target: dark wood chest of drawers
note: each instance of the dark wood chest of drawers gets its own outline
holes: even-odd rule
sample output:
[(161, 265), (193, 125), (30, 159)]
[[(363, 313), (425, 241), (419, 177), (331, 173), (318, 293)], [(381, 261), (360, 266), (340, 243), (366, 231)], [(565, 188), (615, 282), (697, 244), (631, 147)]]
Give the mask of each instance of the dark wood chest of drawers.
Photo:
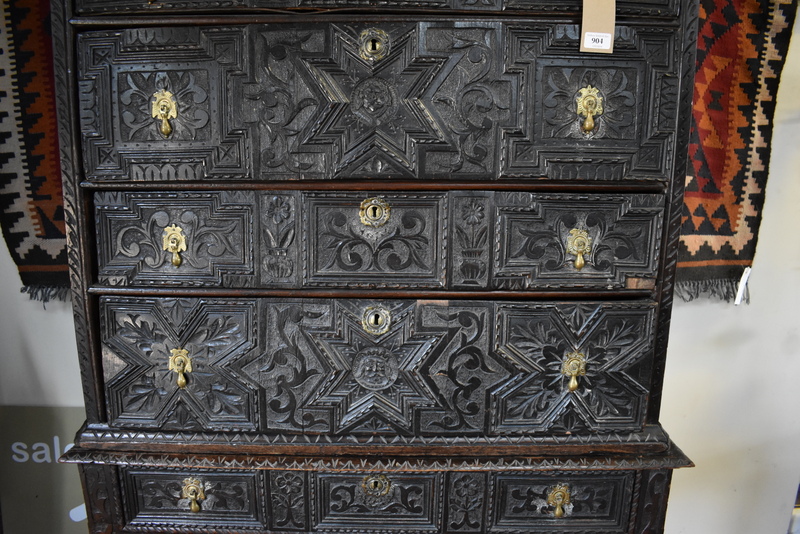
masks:
[(80, 464), (92, 532), (661, 533), (672, 470), (690, 464), (658, 424), (671, 304), (691, 101), (696, 4), (678, 0), (618, 1), (613, 54), (580, 53), (580, 3), (575, 0), (235, 1), (55, 0), (53, 12), (59, 118), (75, 313), (88, 420), (65, 459)]

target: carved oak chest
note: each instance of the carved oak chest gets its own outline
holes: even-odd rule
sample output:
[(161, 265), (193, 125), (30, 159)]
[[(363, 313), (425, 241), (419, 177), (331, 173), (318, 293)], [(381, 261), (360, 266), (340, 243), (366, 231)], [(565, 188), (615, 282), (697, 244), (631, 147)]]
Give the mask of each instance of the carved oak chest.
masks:
[(66, 460), (80, 464), (91, 532), (540, 533), (662, 533), (671, 470), (690, 464), (657, 423), (670, 315), (691, 100), (696, 5), (682, 0), (618, 0), (613, 54), (580, 53), (580, 1), (572, 0), (55, 0), (53, 14), (59, 121), (74, 302), (87, 420)]

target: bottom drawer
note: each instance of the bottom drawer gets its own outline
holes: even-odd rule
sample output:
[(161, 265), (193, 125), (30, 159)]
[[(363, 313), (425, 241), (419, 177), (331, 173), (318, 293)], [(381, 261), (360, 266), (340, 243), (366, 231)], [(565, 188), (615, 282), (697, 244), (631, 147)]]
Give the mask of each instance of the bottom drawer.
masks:
[[(92, 532), (190, 532), (439, 533), (559, 533), (628, 534), (660, 531), (672, 469), (616, 469), (608, 463), (602, 469), (544, 470), (497, 469), (474, 463), (469, 471), (466, 463), (455, 469), (407, 469), (382, 465), (385, 469), (369, 469), (369, 464), (358, 462), (364, 469), (331, 469), (314, 462), (303, 463), (286, 463), (286, 468), (228, 469), (120, 467), (86, 464), (81, 466), (87, 490)], [(119, 494), (120, 509), (109, 511), (108, 499), (94, 499), (114, 493)]]

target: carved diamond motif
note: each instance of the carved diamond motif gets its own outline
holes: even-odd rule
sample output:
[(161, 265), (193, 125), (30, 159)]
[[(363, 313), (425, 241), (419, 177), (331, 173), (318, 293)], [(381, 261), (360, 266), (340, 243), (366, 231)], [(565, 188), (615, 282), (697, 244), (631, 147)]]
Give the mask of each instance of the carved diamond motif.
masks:
[(335, 432), (350, 431), (376, 416), (401, 430), (413, 431), (413, 410), (420, 407), (441, 407), (434, 392), (420, 371), (443, 336), (430, 334), (422, 335), (412, 331), (413, 306), (392, 309), (392, 326), (386, 333), (379, 335), (368, 334), (363, 327), (359, 310), (348, 310), (338, 306), (333, 332), (312, 332), (311, 337), (324, 356), (322, 360), (328, 367), (327, 378), (317, 394), (306, 404), (307, 408), (333, 408), (332, 426)]
[(442, 58), (421, 58), (416, 56), (417, 36), (412, 30), (394, 34), (391, 50), (386, 57), (377, 61), (367, 61), (360, 56), (357, 37), (340, 28), (335, 28), (331, 56), (325, 59), (309, 58), (304, 60), (317, 89), (329, 104), (318, 107), (306, 143), (336, 144), (342, 156), (335, 163), (334, 173), (338, 175), (393, 175), (415, 177), (417, 166), (417, 143), (445, 143), (442, 128), (429, 109), (430, 95), (436, 88), (431, 85), (444, 64)]

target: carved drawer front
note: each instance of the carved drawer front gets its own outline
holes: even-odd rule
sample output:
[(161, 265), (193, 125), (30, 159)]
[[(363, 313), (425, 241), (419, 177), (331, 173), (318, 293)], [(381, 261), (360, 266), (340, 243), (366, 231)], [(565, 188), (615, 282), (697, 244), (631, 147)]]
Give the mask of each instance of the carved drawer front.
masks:
[(129, 518), (125, 531), (171, 528), (175, 531), (224, 529), (231, 532), (263, 531), (276, 532), (372, 532), (441, 533), (474, 532), (509, 533), (620, 534), (629, 532), (635, 490), (645, 472), (628, 471), (536, 472), (492, 471), (382, 471), (282, 470), (275, 461), (276, 469), (230, 471), (211, 469), (187, 470), (179, 469), (123, 468), (123, 501)]
[[(658, 269), (664, 209), (662, 195), (557, 195), (497, 192), (482, 198), (478, 195), (455, 196), (453, 212), (453, 286), (457, 288), (484, 287), (488, 284), (491, 289), (543, 289), (566, 288), (621, 289), (650, 289), (654, 287)], [(484, 217), (484, 209), (490, 210), (494, 217)], [(493, 258), (491, 268), (486, 260), (491, 254)]]
[(254, 430), (258, 428), (257, 389), (243, 381), (230, 367), (230, 363), (241, 359), (257, 345), (258, 311), (254, 301), (214, 299), (119, 299), (103, 298), (101, 304), (102, 354), (109, 422), (114, 426), (156, 428), (167, 430)]
[(257, 431), (270, 436), (271, 443), (301, 443), (296, 436), (331, 436), (331, 443), (353, 444), (405, 435), (407, 443), (445, 444), (449, 437), (484, 435), (489, 443), (509, 433), (526, 436), (640, 431), (643, 427), (652, 370), (652, 341), (655, 306), (651, 303), (516, 303), (364, 300), (172, 299), (105, 297), (101, 299), (103, 359), (109, 420), (112, 426), (183, 430)]
[[(85, 14), (129, 12), (145, 13), (152, 12), (163, 13), (171, 11), (181, 12), (186, 10), (197, 9), (229, 13), (233, 10), (244, 12), (249, 8), (270, 8), (285, 9), (298, 8), (361, 7), (369, 4), (371, 10), (392, 9), (433, 9), (440, 10), (444, 16), (452, 9), (475, 11), (504, 10), (578, 12), (581, 4), (578, 0), (488, 0), (480, 2), (469, 0), (384, 0), (380, 5), (370, 4), (362, 0), (337, 0), (333, 2), (326, 0), (231, 0), (227, 1), (211, 0), (163, 0), (155, 4), (146, 0), (76, 0), (77, 12)], [(617, 0), (617, 13), (658, 16), (674, 16), (678, 11), (677, 0)]]
[[(629, 533), (629, 522), (635, 474), (630, 472), (612, 472), (600, 474), (589, 473), (491, 474), (490, 495), (494, 495), (487, 532), (556, 532), (565, 534), (590, 532), (594, 534)], [(454, 497), (457, 502), (465, 501), (458, 495), (466, 492), (456, 486), (451, 494), (451, 510)]]
[(663, 197), (659, 195), (560, 195), (529, 193), (429, 192), (425, 193), (225, 191), (199, 193), (105, 192), (95, 194), (99, 284), (115, 286), (188, 286), (285, 288), (318, 287), (489, 289), (654, 289), (663, 225)]
[(180, 470), (159, 470), (130, 468), (123, 471), (123, 497), (128, 519), (125, 531), (148, 531), (167, 528), (171, 531), (209, 531), (219, 529), (238, 531), (262, 531), (266, 529), (264, 502), (264, 473), (258, 471)]
[(99, 281), (106, 285), (253, 286), (255, 275), (253, 254), (254, 220), (257, 214), (253, 192), (153, 193), (109, 193), (95, 194), (95, 203), (99, 272)]
[(78, 57), (81, 128), (87, 177), (91, 180), (173, 181), (177, 180), (398, 179), (473, 180), (546, 178), (557, 180), (665, 180), (672, 177), (679, 82), (676, 60), (679, 56), (674, 34), (659, 27), (617, 25), (614, 52), (610, 57), (579, 56), (579, 25), (547, 23), (505, 23), (467, 19), (460, 21), (358, 24), (316, 23), (204, 27), (152, 28), (80, 34)]

